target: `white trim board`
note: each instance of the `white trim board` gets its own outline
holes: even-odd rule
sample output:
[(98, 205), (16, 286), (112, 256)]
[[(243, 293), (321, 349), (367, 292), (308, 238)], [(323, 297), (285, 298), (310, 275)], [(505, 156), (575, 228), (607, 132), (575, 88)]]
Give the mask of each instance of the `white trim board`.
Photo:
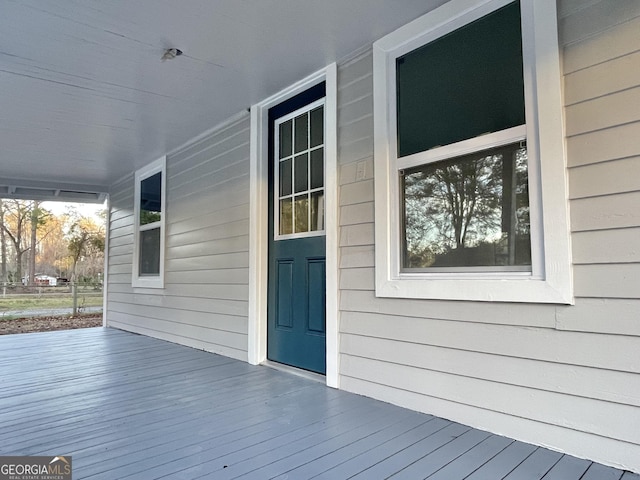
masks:
[(102, 324), (103, 328), (108, 326), (107, 317), (108, 319), (108, 303), (109, 297), (108, 293), (109, 287), (109, 261), (110, 253), (109, 249), (110, 247), (111, 225), (111, 199), (110, 194), (107, 194), (106, 199), (106, 211), (105, 234), (104, 257), (103, 293), (103, 301)]
[(255, 365), (264, 363), (267, 353), (267, 330), (268, 214), (268, 115), (269, 109), (321, 82), (326, 81), (325, 118), (325, 180), (326, 284), (326, 382), (329, 387), (339, 388), (338, 318), (338, 219), (337, 176), (337, 67), (334, 63), (261, 102), (251, 107), (250, 178), (250, 227), (249, 272), (248, 362)]

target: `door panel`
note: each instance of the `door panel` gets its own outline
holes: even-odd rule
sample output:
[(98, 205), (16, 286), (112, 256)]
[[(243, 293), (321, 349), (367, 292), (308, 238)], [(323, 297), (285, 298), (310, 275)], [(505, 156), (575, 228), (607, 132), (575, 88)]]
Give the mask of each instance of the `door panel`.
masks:
[(269, 227), (269, 248), (267, 357), (271, 360), (324, 374), (326, 362), (325, 344), (326, 284), (324, 218), (324, 83), (270, 110)]
[(326, 291), (326, 286), (325, 281), (326, 277), (325, 268), (325, 257), (321, 258), (307, 258), (307, 272), (308, 284), (313, 287), (307, 290), (308, 296), (307, 304), (308, 312), (308, 331), (318, 334), (324, 335), (326, 330), (325, 321), (326, 315), (325, 304), (326, 302), (325, 295), (318, 295), (318, 291)]
[(294, 266), (293, 259), (277, 259), (276, 275), (277, 277), (275, 280), (276, 284), (277, 310), (275, 314), (277, 328), (293, 328), (293, 268)]

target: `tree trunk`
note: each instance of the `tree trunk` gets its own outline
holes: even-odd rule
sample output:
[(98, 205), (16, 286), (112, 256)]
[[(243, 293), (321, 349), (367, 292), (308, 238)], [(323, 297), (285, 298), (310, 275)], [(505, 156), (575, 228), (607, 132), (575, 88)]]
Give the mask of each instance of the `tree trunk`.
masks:
[(22, 259), (24, 251), (20, 250), (16, 250), (16, 276), (18, 280), (18, 282), (22, 282), (23, 278), (22, 261)]
[(31, 214), (30, 248), (29, 261), (29, 284), (31, 285), (35, 284), (36, 264), (37, 231), (39, 216), (39, 206), (40, 202), (33, 201), (32, 205)]
[(0, 198), (0, 239), (1, 261), (1, 270), (0, 274), (2, 283), (6, 285), (7, 279), (7, 254), (6, 235), (3, 227), (4, 225), (4, 206)]

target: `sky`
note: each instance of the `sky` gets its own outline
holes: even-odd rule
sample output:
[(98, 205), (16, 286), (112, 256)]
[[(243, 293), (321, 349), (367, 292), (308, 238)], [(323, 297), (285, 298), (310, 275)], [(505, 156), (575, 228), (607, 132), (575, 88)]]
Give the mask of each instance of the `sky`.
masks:
[(106, 208), (106, 205), (102, 204), (94, 204), (70, 202), (47, 201), (42, 203), (41, 207), (46, 209), (57, 215), (65, 214), (67, 207), (74, 207), (82, 216), (89, 217), (98, 218), (97, 213)]

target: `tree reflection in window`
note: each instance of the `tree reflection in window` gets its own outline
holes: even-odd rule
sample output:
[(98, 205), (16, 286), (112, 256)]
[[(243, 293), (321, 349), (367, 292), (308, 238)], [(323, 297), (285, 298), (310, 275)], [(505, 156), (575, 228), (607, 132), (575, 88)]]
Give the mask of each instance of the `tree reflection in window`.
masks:
[(437, 267), (513, 267), (517, 270), (530, 270), (531, 257), (528, 180), (526, 148), (520, 142), (406, 170), (402, 177), (404, 229), (404, 246), (403, 265), (405, 269), (421, 269)]

